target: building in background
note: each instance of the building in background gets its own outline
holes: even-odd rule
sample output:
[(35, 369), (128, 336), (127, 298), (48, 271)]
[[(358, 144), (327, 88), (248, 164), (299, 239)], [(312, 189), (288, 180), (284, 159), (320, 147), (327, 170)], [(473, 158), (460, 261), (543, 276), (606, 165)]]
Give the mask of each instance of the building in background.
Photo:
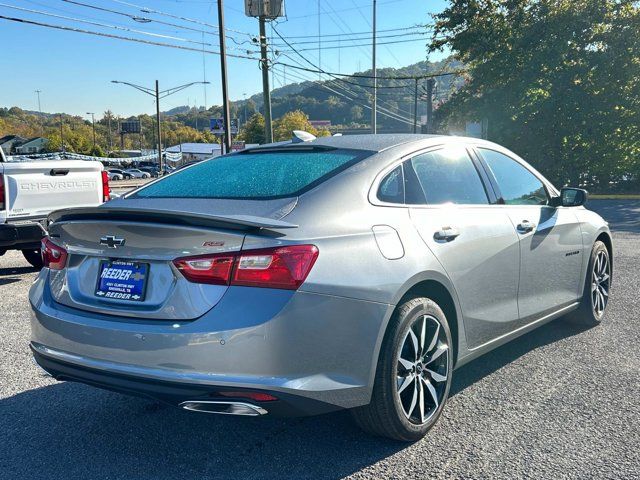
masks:
[(20, 144), (14, 146), (14, 153), (18, 155), (38, 154), (43, 152), (48, 142), (48, 139), (43, 137), (34, 137), (34, 138), (27, 140)]
[(216, 143), (184, 143), (167, 148), (166, 151), (169, 153), (182, 153), (182, 163), (187, 163), (204, 160), (209, 158), (216, 157), (221, 155), (221, 145)]
[(6, 156), (11, 155), (15, 153), (15, 148), (28, 140), (17, 135), (7, 135), (0, 138), (0, 147), (3, 151)]

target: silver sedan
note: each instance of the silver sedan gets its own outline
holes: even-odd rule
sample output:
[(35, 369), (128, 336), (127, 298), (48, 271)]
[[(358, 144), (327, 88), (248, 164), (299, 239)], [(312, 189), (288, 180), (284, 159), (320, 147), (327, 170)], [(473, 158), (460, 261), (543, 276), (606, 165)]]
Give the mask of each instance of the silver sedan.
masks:
[(36, 361), (55, 378), (151, 397), (191, 411), (241, 415), (308, 415), (350, 408), (357, 423), (370, 433), (410, 442), (422, 437), (438, 419), (447, 399), (454, 369), (492, 349), (558, 317), (597, 326), (604, 319), (612, 280), (612, 240), (606, 221), (584, 207), (586, 191), (574, 188), (557, 189), (516, 154), (487, 141), (459, 137), (404, 135), (334, 137), (260, 147), (198, 163), (97, 208), (54, 212), (42, 249), (45, 266), (29, 293), (33, 311), (31, 346)]

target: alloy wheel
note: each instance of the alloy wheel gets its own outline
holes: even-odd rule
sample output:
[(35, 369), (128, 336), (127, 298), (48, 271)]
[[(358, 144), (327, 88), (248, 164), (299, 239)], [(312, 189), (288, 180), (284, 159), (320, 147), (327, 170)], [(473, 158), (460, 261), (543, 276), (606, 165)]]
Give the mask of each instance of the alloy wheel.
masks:
[(599, 318), (603, 315), (609, 299), (610, 283), (610, 266), (608, 257), (605, 251), (599, 251), (593, 264), (592, 273), (592, 286), (591, 290), (592, 296), (592, 304), (595, 316)]
[(446, 335), (439, 321), (431, 315), (422, 315), (413, 322), (402, 342), (397, 361), (397, 391), (404, 414), (412, 423), (420, 425), (428, 421), (443, 402), (446, 389), (450, 365), (449, 356), (449, 348)]

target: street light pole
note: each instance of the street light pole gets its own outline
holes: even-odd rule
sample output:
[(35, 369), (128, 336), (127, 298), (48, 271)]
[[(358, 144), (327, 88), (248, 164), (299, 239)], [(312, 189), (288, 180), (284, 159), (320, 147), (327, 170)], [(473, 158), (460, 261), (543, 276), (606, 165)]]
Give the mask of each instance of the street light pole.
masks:
[(224, 14), (223, 0), (218, 0), (218, 21), (219, 37), (220, 53), (221, 69), (222, 85), (223, 107), (224, 137), (224, 153), (230, 153), (231, 149), (231, 133), (230, 108), (228, 98), (227, 75), (226, 50), (225, 41)]
[(93, 149), (95, 152), (96, 146), (96, 138), (95, 123), (94, 112), (87, 112), (87, 115), (91, 115), (92, 120), (93, 140)]
[(155, 89), (150, 88), (122, 81), (113, 80), (110, 82), (117, 84), (123, 84), (136, 89), (155, 98), (156, 104), (156, 121), (157, 125), (155, 131), (157, 135), (158, 161), (158, 165), (161, 172), (163, 172), (161, 133), (160, 114), (160, 107), (159, 103), (160, 99), (176, 93), (193, 85), (200, 84), (208, 84), (211, 82), (193, 82), (161, 91), (159, 89), (159, 83), (157, 79), (155, 82)]

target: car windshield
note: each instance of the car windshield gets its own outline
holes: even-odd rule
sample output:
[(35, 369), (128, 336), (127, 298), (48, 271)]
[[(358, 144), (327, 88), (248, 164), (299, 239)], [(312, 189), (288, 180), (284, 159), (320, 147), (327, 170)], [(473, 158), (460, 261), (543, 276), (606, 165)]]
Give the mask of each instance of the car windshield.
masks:
[(158, 198), (162, 197), (189, 198), (265, 199), (279, 198), (296, 196), (312, 188), (367, 156), (371, 152), (352, 150), (319, 150), (301, 149), (288, 151), (284, 150), (240, 153), (211, 159), (179, 171), (136, 192), (132, 197), (143, 198)]

